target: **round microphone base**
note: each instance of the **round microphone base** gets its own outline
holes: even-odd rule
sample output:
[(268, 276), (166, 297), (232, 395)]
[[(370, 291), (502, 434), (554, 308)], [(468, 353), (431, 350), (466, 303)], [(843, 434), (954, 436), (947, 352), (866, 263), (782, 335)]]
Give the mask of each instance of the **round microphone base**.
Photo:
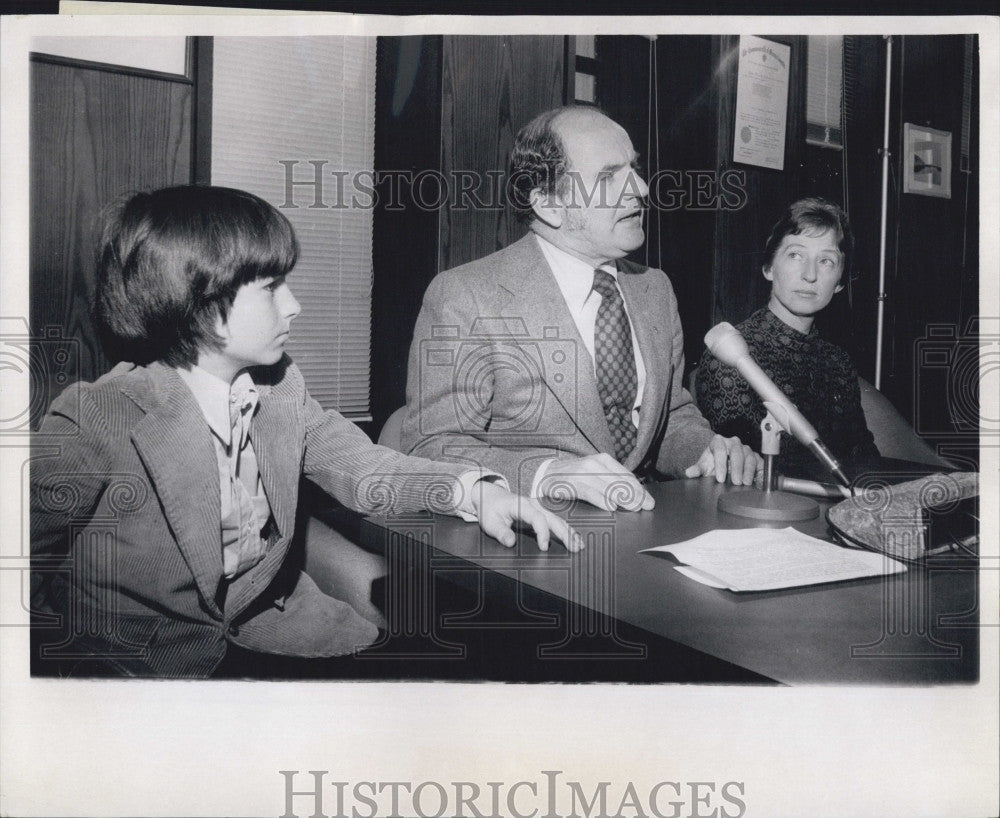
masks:
[(754, 489), (750, 490), (723, 493), (719, 498), (718, 505), (719, 510), (733, 515), (768, 521), (799, 521), (813, 519), (819, 515), (819, 505), (812, 499), (780, 491), (766, 492)]

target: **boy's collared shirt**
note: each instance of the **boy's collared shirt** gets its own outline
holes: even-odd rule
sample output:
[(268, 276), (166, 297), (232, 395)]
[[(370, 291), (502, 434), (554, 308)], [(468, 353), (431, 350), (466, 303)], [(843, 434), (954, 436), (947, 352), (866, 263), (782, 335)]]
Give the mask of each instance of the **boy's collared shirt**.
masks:
[(221, 505), (221, 542), (224, 578), (231, 579), (253, 567), (264, 556), (265, 544), (260, 532), (270, 517), (270, 507), (262, 484), (250, 434), (251, 421), (259, 401), (255, 383), (247, 372), (240, 373), (231, 386), (195, 364), (190, 370), (177, 369), (178, 374), (191, 390), (211, 430), (218, 463)]
[[(241, 372), (231, 386), (199, 366), (193, 365), (190, 370), (177, 368), (178, 374), (191, 390), (211, 430), (218, 463), (221, 503), (221, 530), (224, 577), (229, 580), (250, 569), (264, 557), (265, 545), (261, 531), (270, 516), (270, 507), (262, 484), (250, 434), (251, 421), (260, 401), (255, 385), (248, 372)], [(507, 481), (499, 474), (473, 469), (460, 474), (455, 490), (461, 493), (454, 513), (466, 522), (476, 522), (478, 518), (471, 500), (476, 484), (481, 480), (496, 482), (506, 489)]]

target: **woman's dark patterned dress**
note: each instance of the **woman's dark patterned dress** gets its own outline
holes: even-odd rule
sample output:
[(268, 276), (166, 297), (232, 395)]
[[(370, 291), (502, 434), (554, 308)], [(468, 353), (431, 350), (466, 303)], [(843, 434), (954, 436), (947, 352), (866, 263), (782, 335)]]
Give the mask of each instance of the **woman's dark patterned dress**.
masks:
[[(821, 439), (840, 460), (847, 460), (878, 455), (871, 432), (867, 428), (861, 404), (857, 373), (847, 353), (842, 349), (820, 338), (815, 326), (807, 335), (791, 328), (765, 307), (737, 326), (747, 343), (754, 360), (816, 428)], [(762, 401), (748, 383), (734, 368), (722, 363), (706, 350), (701, 359), (696, 376), (696, 399), (704, 415), (716, 432), (725, 436), (737, 436), (759, 453), (761, 444), (760, 424), (766, 413)], [(791, 435), (783, 435), (778, 465), (782, 472), (797, 473), (810, 469), (815, 457)]]

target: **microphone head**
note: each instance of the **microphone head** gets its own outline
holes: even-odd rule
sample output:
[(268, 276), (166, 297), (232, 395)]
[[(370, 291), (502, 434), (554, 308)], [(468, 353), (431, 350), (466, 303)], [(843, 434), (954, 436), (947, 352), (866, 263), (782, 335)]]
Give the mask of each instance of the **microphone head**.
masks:
[(735, 367), (741, 358), (749, 356), (749, 349), (742, 335), (728, 322), (721, 322), (714, 327), (706, 334), (704, 341), (710, 352), (723, 363)]

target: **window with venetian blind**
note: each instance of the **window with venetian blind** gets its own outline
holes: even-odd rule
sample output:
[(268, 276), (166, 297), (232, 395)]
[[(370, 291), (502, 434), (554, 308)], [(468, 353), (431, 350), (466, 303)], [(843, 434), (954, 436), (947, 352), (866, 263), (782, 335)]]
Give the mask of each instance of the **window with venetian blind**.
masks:
[(806, 96), (807, 142), (824, 147), (843, 148), (842, 112), (844, 39), (840, 36), (816, 36), (807, 36), (807, 83)]
[[(213, 61), (212, 184), (248, 189), (280, 208), (294, 226), (301, 246), (300, 260), (288, 280), (303, 309), (294, 324), (288, 351), (302, 370), (311, 394), (323, 407), (336, 409), (354, 420), (369, 420), (371, 290), (372, 286), (372, 213), (370, 197), (354, 189), (352, 180), (358, 179), (358, 190), (371, 185), (374, 145), (375, 38), (318, 36), (314, 37), (215, 37)], [(314, 185), (319, 166), (321, 187)]]

